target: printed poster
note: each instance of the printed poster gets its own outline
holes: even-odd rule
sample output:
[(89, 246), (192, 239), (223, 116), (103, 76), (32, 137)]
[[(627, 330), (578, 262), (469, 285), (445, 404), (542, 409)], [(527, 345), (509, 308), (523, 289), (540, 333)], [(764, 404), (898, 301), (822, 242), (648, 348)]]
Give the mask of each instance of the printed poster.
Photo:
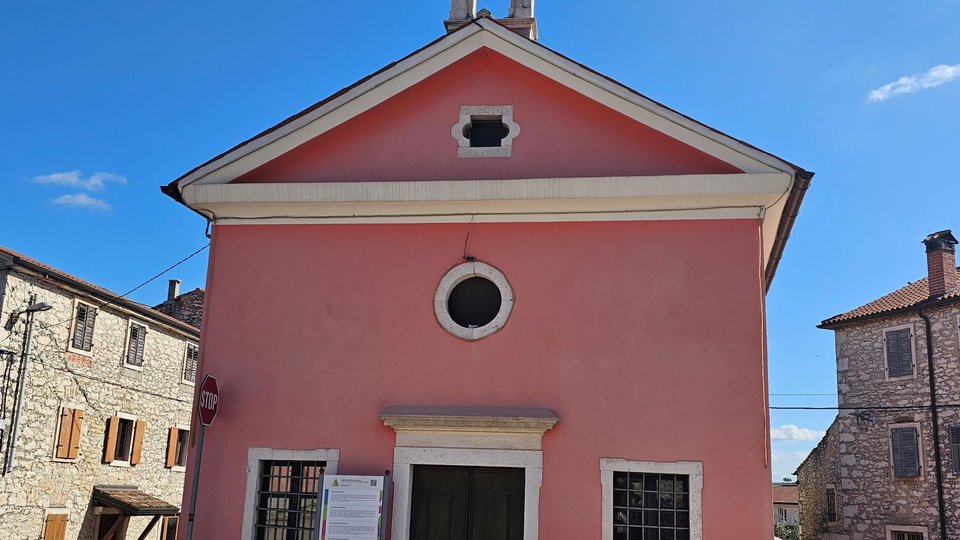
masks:
[(320, 533), (319, 540), (378, 540), (383, 522), (384, 476), (324, 475), (321, 498)]

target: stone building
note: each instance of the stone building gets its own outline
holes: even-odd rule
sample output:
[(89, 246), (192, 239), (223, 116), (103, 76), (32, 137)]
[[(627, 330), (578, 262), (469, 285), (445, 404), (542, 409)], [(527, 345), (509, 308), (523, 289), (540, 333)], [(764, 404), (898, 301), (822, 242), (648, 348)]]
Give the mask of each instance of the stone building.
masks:
[(797, 525), (799, 520), (798, 514), (799, 510), (798, 495), (798, 489), (796, 483), (776, 483), (772, 486), (773, 498), (773, 502), (774, 524), (779, 525), (783, 524), (790, 525)]
[(186, 463), (199, 334), (198, 328), (22, 255), (0, 248), (0, 428), (0, 539), (72, 539), (175, 538)]
[(960, 399), (960, 297), (955, 256), (956, 240), (948, 230), (929, 235), (925, 240), (929, 276), (860, 307), (823, 321), (819, 327), (835, 331), (839, 414), (822, 441), (798, 469), (802, 527), (805, 539), (898, 540), (935, 540), (960, 537), (960, 411), (956, 406)]

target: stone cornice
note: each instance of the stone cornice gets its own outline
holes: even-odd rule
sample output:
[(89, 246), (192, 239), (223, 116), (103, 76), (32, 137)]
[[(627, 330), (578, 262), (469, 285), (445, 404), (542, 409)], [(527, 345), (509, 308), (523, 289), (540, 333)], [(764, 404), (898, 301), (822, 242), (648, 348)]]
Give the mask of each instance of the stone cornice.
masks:
[(518, 433), (531, 433), (542, 434), (552, 428), (560, 419), (547, 408), (511, 407), (439, 406), (395, 406), (384, 409), (379, 416), (386, 426), (393, 428), (396, 432), (415, 431), (483, 432)]

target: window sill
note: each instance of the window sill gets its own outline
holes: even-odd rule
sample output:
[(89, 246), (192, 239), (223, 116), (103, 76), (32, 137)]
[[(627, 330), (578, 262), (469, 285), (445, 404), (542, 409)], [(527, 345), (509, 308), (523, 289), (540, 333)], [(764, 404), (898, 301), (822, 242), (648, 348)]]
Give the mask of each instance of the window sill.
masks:
[(143, 371), (143, 367), (130, 364), (124, 362), (122, 367), (123, 367), (130, 370), (139, 372)]
[(916, 379), (918, 375), (914, 372), (915, 373), (907, 375), (892, 377), (885, 375), (885, 381), (892, 381), (892, 382)]
[(92, 348), (90, 351), (87, 351), (80, 349), (73, 348), (72, 346), (68, 346), (66, 352), (92, 358), (93, 354)]
[(110, 467), (130, 468), (131, 464), (127, 461), (121, 461), (115, 460), (109, 463)]
[(191, 381), (183, 379), (181, 379), (180, 384), (185, 385), (191, 387), (195, 387), (196, 384), (195, 381)]
[(66, 458), (59, 458), (53, 457), (52, 459), (51, 457), (51, 462), (57, 463), (74, 464), (79, 462), (79, 458), (68, 459)]
[(183, 466), (175, 466), (170, 468), (171, 472), (185, 473), (187, 467)]

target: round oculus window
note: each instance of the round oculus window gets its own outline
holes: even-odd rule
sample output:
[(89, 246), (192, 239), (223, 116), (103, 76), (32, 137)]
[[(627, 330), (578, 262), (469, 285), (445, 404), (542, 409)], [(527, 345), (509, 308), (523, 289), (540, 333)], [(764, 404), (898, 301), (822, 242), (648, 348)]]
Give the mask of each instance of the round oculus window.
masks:
[(435, 298), (435, 310), (438, 321), (442, 327), (455, 336), (468, 340), (476, 340), (496, 332), (505, 324), (513, 305), (513, 296), (512, 291), (503, 274), (495, 268), (482, 262), (473, 261), (459, 265), (450, 270), (441, 280)]

